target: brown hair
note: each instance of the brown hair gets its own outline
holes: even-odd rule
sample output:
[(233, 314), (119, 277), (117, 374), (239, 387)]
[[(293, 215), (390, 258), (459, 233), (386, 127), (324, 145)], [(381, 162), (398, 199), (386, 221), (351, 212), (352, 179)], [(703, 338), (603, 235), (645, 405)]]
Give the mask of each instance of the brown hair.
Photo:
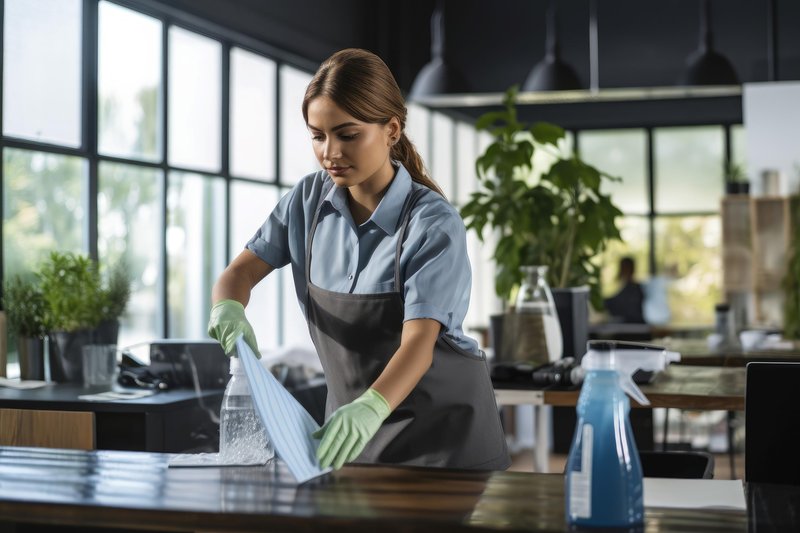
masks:
[(407, 110), (400, 89), (386, 64), (375, 54), (362, 49), (348, 48), (337, 52), (323, 62), (307, 87), (302, 106), (303, 116), (307, 123), (309, 103), (316, 97), (325, 96), (329, 98), (345, 111), (360, 121), (368, 123), (387, 124), (393, 117), (397, 117), (401, 127), (401, 137), (391, 148), (391, 157), (403, 164), (411, 176), (412, 180), (433, 190), (444, 196), (443, 192), (428, 174), (421, 157), (405, 133)]

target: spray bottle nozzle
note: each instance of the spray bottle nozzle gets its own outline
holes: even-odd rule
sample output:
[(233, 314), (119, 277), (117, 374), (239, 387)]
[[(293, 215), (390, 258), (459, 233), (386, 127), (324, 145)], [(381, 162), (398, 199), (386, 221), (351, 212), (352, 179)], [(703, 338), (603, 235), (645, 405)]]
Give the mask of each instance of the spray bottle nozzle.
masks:
[(630, 396), (642, 405), (650, 405), (649, 401), (632, 379), (633, 374), (639, 369), (647, 371), (661, 371), (671, 362), (680, 360), (680, 353), (667, 351), (663, 347), (650, 344), (611, 340), (587, 341), (587, 352), (580, 363), (585, 370), (614, 370), (618, 373), (620, 387)]

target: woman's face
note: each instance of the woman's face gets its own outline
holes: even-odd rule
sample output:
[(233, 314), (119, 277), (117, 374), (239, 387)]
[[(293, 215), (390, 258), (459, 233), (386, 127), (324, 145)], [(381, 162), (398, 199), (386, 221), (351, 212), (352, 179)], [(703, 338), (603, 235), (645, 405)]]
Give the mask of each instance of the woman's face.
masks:
[(328, 171), (337, 186), (344, 187), (359, 186), (370, 192), (381, 192), (388, 184), (394, 175), (389, 156), (391, 147), (400, 135), (399, 121), (394, 117), (385, 125), (361, 122), (343, 110), (328, 97), (320, 96), (310, 101), (307, 110), (308, 122), (307, 126), (312, 137), (312, 143), (316, 157), (322, 167)]

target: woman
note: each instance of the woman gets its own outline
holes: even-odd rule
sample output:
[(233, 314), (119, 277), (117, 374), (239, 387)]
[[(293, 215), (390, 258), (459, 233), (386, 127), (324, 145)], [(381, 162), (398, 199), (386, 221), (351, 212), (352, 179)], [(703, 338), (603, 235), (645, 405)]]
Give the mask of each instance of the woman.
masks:
[(510, 463), (484, 355), (461, 330), (469, 299), (471, 278), (462, 220), (426, 173), (420, 157), (404, 133), (407, 112), (400, 91), (387, 66), (376, 56), (361, 49), (340, 50), (323, 63), (306, 90), (302, 108), (316, 157), (324, 170), (305, 177), (281, 201), (240, 255), (228, 266), (214, 286), (209, 332), (230, 353), (239, 334), (256, 350), (255, 336), (243, 313), (252, 288), (274, 269), (291, 263), (297, 295), (325, 373), (328, 389), (325, 424), (314, 436), (321, 439), (317, 452), (321, 465), (339, 467), (349, 461), (460, 468), (505, 469)]

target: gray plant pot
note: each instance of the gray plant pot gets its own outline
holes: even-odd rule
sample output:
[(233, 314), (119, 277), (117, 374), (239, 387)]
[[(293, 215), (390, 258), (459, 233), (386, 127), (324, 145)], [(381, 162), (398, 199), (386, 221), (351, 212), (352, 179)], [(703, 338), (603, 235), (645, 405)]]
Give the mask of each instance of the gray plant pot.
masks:
[(56, 382), (77, 383), (82, 383), (83, 377), (82, 351), (84, 346), (94, 342), (94, 330), (80, 330), (72, 332), (51, 332), (50, 359), (51, 379)]
[(588, 339), (589, 305), (589, 287), (571, 287), (569, 288), (551, 288), (556, 307), (563, 336), (563, 357), (575, 357), (578, 361), (585, 353)]
[(17, 346), (19, 358), (20, 376), (21, 380), (44, 380), (44, 339), (36, 337), (19, 337), (17, 340)]

